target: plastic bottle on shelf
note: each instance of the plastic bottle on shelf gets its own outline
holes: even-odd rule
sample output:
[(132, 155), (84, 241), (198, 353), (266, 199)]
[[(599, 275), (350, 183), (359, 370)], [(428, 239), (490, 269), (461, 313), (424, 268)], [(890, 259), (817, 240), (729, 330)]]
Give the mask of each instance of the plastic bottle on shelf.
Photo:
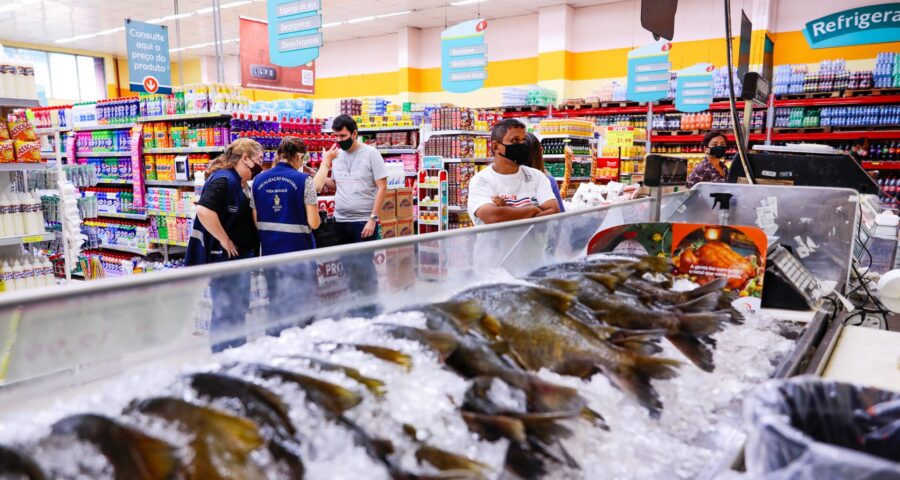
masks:
[(13, 285), (15, 291), (20, 291), (25, 289), (24, 280), (23, 267), (17, 258), (13, 263), (11, 271), (12, 271)]
[(27, 194), (30, 198), (29, 218), (30, 234), (39, 234), (44, 231), (43, 222), (43, 213), (40, 199), (36, 193), (30, 193), (32, 194)]
[(2, 282), (3, 287), (3, 291), (9, 292), (15, 291), (15, 286), (13, 280), (13, 274), (12, 269), (8, 262), (4, 260), (0, 266), (0, 282)]
[(21, 236), (25, 234), (25, 229), (24, 216), (22, 210), (22, 203), (20, 197), (15, 193), (10, 193), (9, 198), (11, 221), (11, 236)]
[(36, 287), (35, 278), (35, 270), (33, 265), (28, 257), (24, 257), (22, 261), (22, 277), (23, 281), (22, 283), (25, 289), (32, 289)]

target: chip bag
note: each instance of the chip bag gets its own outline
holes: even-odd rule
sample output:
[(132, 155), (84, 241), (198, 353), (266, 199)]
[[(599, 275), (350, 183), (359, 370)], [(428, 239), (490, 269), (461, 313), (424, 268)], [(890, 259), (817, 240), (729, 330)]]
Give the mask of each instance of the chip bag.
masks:
[(11, 140), (0, 140), (0, 163), (12, 163), (15, 161), (14, 148), (14, 142)]
[(30, 142), (38, 141), (32, 124), (22, 117), (10, 117), (9, 130), (10, 138), (17, 141)]
[(9, 132), (8, 130), (7, 123), (4, 121), (0, 120), (0, 141), (9, 140), (10, 140)]
[(41, 162), (40, 147), (40, 143), (35, 141), (30, 141), (14, 140), (15, 152), (15, 161), (22, 163), (37, 163)]

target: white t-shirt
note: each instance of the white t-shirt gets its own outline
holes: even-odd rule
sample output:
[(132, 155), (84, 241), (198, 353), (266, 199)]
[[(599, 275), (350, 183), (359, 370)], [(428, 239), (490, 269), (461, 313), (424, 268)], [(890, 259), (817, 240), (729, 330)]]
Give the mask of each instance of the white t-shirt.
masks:
[(352, 154), (341, 150), (334, 161), (332, 168), (332, 175), (336, 184), (335, 205), (335, 219), (340, 222), (364, 222), (369, 220), (374, 205), (377, 190), (376, 181), (387, 177), (387, 170), (383, 159), (378, 150), (368, 145), (359, 144)]
[(467, 208), (469, 215), (475, 225), (484, 225), (483, 221), (475, 214), (481, 206), (493, 204), (492, 197), (499, 196), (505, 200), (508, 206), (516, 207), (539, 206), (548, 201), (556, 199), (545, 174), (536, 169), (524, 166), (520, 166), (517, 173), (504, 175), (496, 172), (492, 165), (474, 175), (469, 184), (469, 192)]

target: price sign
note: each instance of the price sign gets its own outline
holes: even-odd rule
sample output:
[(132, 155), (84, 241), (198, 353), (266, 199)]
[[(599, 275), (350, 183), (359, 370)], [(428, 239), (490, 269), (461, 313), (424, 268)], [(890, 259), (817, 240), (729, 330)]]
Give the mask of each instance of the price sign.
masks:
[(608, 127), (605, 137), (605, 146), (614, 148), (621, 147), (629, 147), (633, 146), (635, 133), (633, 129), (628, 127)]
[(22, 242), (25, 243), (34, 243), (43, 241), (43, 236), (41, 235), (30, 235), (32, 236), (28, 236), (22, 237)]

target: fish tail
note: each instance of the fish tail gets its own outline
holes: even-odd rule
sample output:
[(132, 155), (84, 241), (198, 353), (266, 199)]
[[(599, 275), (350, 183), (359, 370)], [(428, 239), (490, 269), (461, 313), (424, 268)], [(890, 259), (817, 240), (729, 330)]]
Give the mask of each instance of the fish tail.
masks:
[(363, 401), (363, 397), (359, 394), (351, 390), (338, 385), (323, 381), (315, 382), (315, 388), (324, 393), (334, 404), (341, 413), (356, 406)]
[(679, 321), (679, 328), (680, 332), (690, 334), (711, 334), (720, 330), (722, 323), (727, 320), (728, 315), (717, 312), (705, 312), (707, 313), (675, 314)]
[(681, 312), (706, 312), (715, 310), (718, 302), (718, 294), (714, 292), (709, 292), (703, 295), (695, 297), (688, 297), (689, 299), (682, 303), (675, 305)]
[(667, 339), (683, 354), (694, 364), (703, 371), (710, 372), (714, 370), (713, 352), (711, 348), (702, 342), (695, 336), (682, 333), (667, 336)]
[(501, 438), (505, 438), (517, 443), (524, 443), (526, 440), (525, 428), (522, 421), (511, 417), (486, 415), (467, 411), (463, 411), (462, 416), (470, 431), (479, 435), (483, 438), (489, 441), (495, 441)]
[(584, 407), (580, 412), (580, 416), (602, 430), (609, 431), (610, 429), (603, 416), (597, 412), (593, 410), (588, 407)]
[(269, 451), (273, 457), (285, 463), (290, 470), (293, 478), (303, 478), (305, 474), (305, 467), (301, 458), (297, 452), (292, 451), (281, 440), (274, 438), (269, 441), (268, 446)]
[(639, 403), (647, 409), (653, 418), (659, 418), (663, 406), (656, 391), (650, 383), (651, 379), (669, 379), (676, 375), (675, 367), (680, 363), (674, 360), (645, 356), (634, 355), (630, 365), (623, 363), (618, 364), (610, 370), (604, 370), (617, 387), (635, 396)]
[(382, 381), (377, 379), (360, 375), (358, 378), (355, 378), (356, 381), (360, 383), (369, 391), (376, 397), (383, 397), (384, 393), (384, 388), (386, 384)]
[(727, 279), (723, 278), (719, 278), (688, 292), (684, 292), (688, 298), (695, 298), (712, 293), (717, 293), (716, 298), (723, 293), (722, 291), (727, 284)]
[(442, 362), (456, 350), (458, 343), (455, 337), (447, 333), (424, 330), (422, 336), (429, 347), (437, 352)]
[(534, 411), (543, 413), (554, 412), (577, 412), (586, 406), (586, 400), (578, 394), (577, 390), (547, 382), (536, 377), (532, 377), (529, 382), (529, 400)]
[(459, 328), (464, 331), (468, 331), (468, 329), (486, 314), (480, 305), (476, 300), (466, 300), (464, 301), (450, 301), (434, 304), (435, 307), (450, 315), (456, 321)]
[(123, 435), (127, 441), (137, 452), (144, 466), (150, 474), (151, 478), (177, 478), (177, 472), (183, 468), (177, 456), (175, 447), (164, 441), (150, 436), (126, 426), (123, 430)]
[(577, 281), (567, 280), (559, 278), (546, 277), (538, 278), (530, 277), (525, 279), (546, 287), (560, 291), (570, 295), (578, 295), (581, 289), (579, 284)]
[(634, 333), (621, 331), (608, 338), (608, 341), (614, 345), (634, 353), (642, 355), (652, 355), (660, 352), (663, 350), (658, 343), (660, 339), (659, 333), (655, 332), (651, 333), (647, 332)]
[(671, 259), (667, 257), (651, 256), (643, 256), (635, 266), (638, 269), (642, 271), (656, 273), (671, 273), (673, 268), (673, 264)]
[(611, 292), (615, 292), (622, 280), (618, 277), (614, 275), (603, 273), (586, 273), (584, 276), (600, 284), (604, 287)]
[(381, 347), (376, 347), (364, 345), (352, 345), (353, 348), (376, 357), (382, 360), (397, 364), (405, 367), (408, 369), (412, 369), (412, 357), (409, 355), (397, 350)]
[(487, 465), (464, 456), (426, 445), (423, 445), (416, 451), (415, 456), (419, 462), (426, 462), (438, 469), (444, 471), (466, 471), (476, 474), (479, 478), (483, 478), (484, 471), (488, 469)]
[(543, 478), (548, 473), (544, 459), (531, 449), (519, 443), (511, 443), (508, 448), (505, 461), (506, 469), (518, 477), (527, 480)]

